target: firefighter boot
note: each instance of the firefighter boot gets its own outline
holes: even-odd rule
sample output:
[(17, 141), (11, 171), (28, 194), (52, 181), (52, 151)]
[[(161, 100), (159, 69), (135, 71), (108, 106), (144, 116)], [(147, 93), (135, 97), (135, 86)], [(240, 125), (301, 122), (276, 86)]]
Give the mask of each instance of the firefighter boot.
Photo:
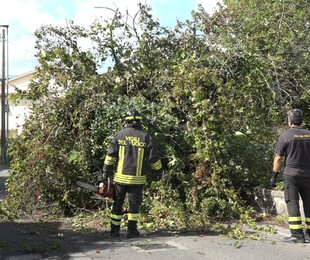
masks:
[(112, 224), (111, 225), (110, 236), (115, 237), (119, 237), (120, 235), (120, 226)]
[(128, 223), (127, 238), (136, 238), (140, 236), (140, 232), (137, 229), (137, 221), (135, 221), (129, 220)]
[(305, 237), (304, 233), (302, 229), (291, 229), (291, 236), (289, 237), (285, 237), (283, 241), (289, 243), (305, 243)]
[(289, 243), (303, 243), (307, 242), (305, 240), (305, 238), (299, 237), (290, 236), (292, 237), (285, 237), (283, 241)]
[(305, 243), (310, 243), (310, 231), (308, 228), (305, 234)]

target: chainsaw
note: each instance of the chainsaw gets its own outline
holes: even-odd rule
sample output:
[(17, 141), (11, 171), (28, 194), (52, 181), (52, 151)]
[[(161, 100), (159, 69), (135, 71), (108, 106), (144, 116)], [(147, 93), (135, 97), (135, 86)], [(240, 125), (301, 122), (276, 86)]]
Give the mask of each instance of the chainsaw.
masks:
[(99, 183), (99, 185), (97, 186), (92, 185), (82, 181), (77, 181), (76, 184), (81, 187), (88, 190), (96, 193), (104, 197), (113, 198), (114, 190), (114, 185), (110, 178), (108, 178), (104, 181)]

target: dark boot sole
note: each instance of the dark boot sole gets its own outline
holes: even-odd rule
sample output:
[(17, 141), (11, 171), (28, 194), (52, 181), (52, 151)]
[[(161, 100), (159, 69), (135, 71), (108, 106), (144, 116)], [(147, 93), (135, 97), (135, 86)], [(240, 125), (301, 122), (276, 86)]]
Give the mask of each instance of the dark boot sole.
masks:
[(304, 239), (290, 238), (284, 238), (283, 242), (296, 244), (299, 243), (305, 243), (305, 240)]

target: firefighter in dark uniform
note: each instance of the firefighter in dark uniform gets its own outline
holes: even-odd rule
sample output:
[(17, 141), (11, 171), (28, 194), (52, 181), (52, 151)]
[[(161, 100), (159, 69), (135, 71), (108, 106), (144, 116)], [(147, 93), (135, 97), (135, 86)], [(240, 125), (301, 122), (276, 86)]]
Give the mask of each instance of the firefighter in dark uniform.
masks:
[(143, 196), (143, 187), (146, 182), (146, 174), (147, 164), (149, 164), (155, 175), (155, 180), (160, 180), (162, 176), (163, 170), (161, 160), (159, 159), (158, 152), (155, 142), (149, 134), (143, 131), (141, 122), (142, 118), (140, 114), (137, 110), (133, 110), (127, 113), (125, 120), (127, 124), (126, 128), (116, 133), (111, 142), (104, 162), (103, 171), (103, 178), (106, 179), (112, 172), (116, 163), (117, 165), (114, 177), (115, 189), (113, 206), (111, 214), (111, 228), (110, 235), (117, 238), (120, 234), (120, 226), (123, 215), (123, 204), (127, 193), (128, 194), (129, 202), (128, 218), (127, 237), (129, 238), (138, 237), (140, 234), (137, 228), (137, 222), (139, 218), (139, 208), (141, 204)]
[[(280, 170), (283, 158), (286, 158), (285, 167), (283, 172), (284, 184), (284, 195), (289, 217), (289, 225), (291, 232), (291, 236), (284, 238), (284, 242), (299, 243), (309, 242), (308, 240), (310, 233), (310, 131), (302, 127), (301, 127), (303, 120), (303, 112), (298, 109), (292, 109), (288, 114), (288, 118), (289, 130), (282, 132), (278, 140), (274, 160), (272, 177), (270, 181), (272, 187), (276, 187), (276, 182), (277, 176)], [(306, 226), (307, 224), (306, 234), (304, 234), (299, 205), (299, 196), (301, 197), (303, 204)]]

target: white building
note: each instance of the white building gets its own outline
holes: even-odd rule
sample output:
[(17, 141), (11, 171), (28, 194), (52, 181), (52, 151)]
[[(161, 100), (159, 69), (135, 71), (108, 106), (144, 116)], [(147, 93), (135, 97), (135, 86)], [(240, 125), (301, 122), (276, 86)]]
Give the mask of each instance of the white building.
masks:
[[(29, 107), (31, 103), (24, 98), (19, 100), (18, 99), (16, 103), (9, 99), (8, 114), (6, 112), (8, 122), (6, 123), (8, 131), (9, 137), (15, 137), (21, 133), (25, 118), (29, 116), (30, 111)], [(27, 89), (31, 79), (36, 71), (31, 72), (27, 73), (11, 79), (9, 79), (9, 83), (8, 90), (9, 95), (13, 95), (16, 94), (16, 88), (23, 91)], [(0, 117), (1, 119), (1, 114)]]

